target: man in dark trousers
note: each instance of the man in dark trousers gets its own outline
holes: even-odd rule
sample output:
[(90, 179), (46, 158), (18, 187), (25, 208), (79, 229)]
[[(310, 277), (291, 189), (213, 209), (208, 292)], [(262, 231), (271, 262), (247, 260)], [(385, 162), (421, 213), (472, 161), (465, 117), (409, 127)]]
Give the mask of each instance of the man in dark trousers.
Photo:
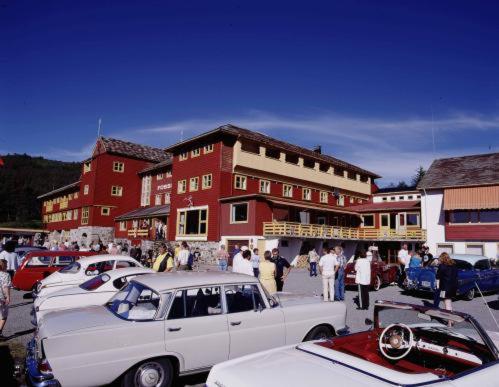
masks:
[(276, 266), (276, 281), (277, 291), (282, 291), (284, 283), (291, 269), (289, 262), (284, 258), (279, 255), (279, 251), (276, 247), (272, 251), (272, 262), (274, 262)]

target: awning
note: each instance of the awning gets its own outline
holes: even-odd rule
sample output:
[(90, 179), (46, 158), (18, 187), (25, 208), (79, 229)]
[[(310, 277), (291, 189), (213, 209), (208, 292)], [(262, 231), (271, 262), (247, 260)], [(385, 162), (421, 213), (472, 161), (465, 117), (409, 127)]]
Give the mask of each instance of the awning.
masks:
[(144, 219), (157, 217), (169, 215), (170, 211), (170, 205), (159, 205), (157, 206), (149, 207), (137, 209), (127, 213), (121, 215), (115, 218), (115, 221), (120, 221), (136, 219)]
[(297, 207), (295, 208), (311, 209), (319, 211), (322, 211), (338, 213), (352, 215), (359, 217), (361, 216), (355, 212), (328, 206), (329, 207), (323, 206), (312, 205), (302, 203), (298, 203), (289, 201), (266, 199), (271, 203), (279, 205)]
[(469, 187), (461, 188), (448, 188), (444, 190), (444, 210), (460, 210), (493, 209), (499, 209), (499, 185), (494, 186)]

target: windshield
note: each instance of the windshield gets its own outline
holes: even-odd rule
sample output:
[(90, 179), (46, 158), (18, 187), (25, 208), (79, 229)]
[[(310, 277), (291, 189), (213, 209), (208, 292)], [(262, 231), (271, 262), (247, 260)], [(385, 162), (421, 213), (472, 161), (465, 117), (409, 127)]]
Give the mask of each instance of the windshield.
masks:
[(80, 270), (81, 266), (78, 262), (73, 262), (73, 263), (66, 266), (59, 271), (60, 273), (67, 274), (72, 274), (76, 273)]
[(94, 277), (80, 285), (80, 289), (81, 288), (88, 291), (92, 291), (97, 289), (110, 280), (111, 277), (107, 274), (103, 274), (96, 277)]
[[(151, 289), (145, 286), (135, 282), (132, 282), (122, 290), (118, 292), (107, 304), (108, 308), (115, 314), (120, 317), (127, 320), (141, 321), (154, 319), (156, 316), (159, 309), (160, 301), (160, 295)], [(169, 293), (165, 296), (169, 297)]]

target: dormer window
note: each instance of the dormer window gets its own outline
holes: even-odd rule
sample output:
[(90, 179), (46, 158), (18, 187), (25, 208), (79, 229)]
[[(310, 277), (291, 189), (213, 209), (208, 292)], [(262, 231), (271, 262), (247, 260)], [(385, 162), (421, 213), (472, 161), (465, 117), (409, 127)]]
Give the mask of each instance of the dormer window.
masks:
[(179, 159), (181, 161), (183, 161), (188, 159), (188, 152), (182, 152), (181, 154), (180, 152)]

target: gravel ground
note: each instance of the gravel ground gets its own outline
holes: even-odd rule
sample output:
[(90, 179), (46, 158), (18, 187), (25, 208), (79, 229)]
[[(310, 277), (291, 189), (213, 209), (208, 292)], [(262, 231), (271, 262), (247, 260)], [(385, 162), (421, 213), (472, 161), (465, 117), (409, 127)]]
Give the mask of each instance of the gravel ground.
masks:
[[(28, 293), (13, 291), (9, 317), (3, 334), (11, 337), (8, 342), (0, 344), (0, 378), (3, 386), (7, 386), (8, 375), (11, 371), (14, 362), (22, 362), (25, 346), (32, 336), (33, 328), (30, 322), (30, 311), (32, 307), (32, 300), (25, 297)], [(358, 295), (355, 289), (347, 289), (345, 301), (348, 307), (347, 324), (352, 332), (360, 331), (367, 329), (364, 322), (367, 317), (372, 318), (374, 300), (390, 300), (417, 304), (421, 304), (425, 301), (431, 301), (430, 297), (424, 298), (407, 295), (395, 286), (386, 286), (379, 291), (370, 293), (371, 307), (369, 311), (357, 310), (353, 299)], [(499, 295), (485, 295), (485, 301), (480, 298), (476, 298), (472, 301), (459, 300), (454, 302), (455, 310), (468, 313), (475, 317), (486, 330), (499, 331), (490, 313), (485, 305), (487, 303), (495, 317), (499, 322)], [(318, 298), (322, 292), (322, 285), (320, 277), (309, 277), (308, 271), (301, 269), (294, 269), (291, 273), (284, 287), (284, 291), (294, 292), (304, 294), (315, 294)], [(206, 378), (207, 374), (186, 377), (180, 378), (176, 384), (178, 386), (202, 385)], [(11, 385), (16, 385), (14, 380)]]

